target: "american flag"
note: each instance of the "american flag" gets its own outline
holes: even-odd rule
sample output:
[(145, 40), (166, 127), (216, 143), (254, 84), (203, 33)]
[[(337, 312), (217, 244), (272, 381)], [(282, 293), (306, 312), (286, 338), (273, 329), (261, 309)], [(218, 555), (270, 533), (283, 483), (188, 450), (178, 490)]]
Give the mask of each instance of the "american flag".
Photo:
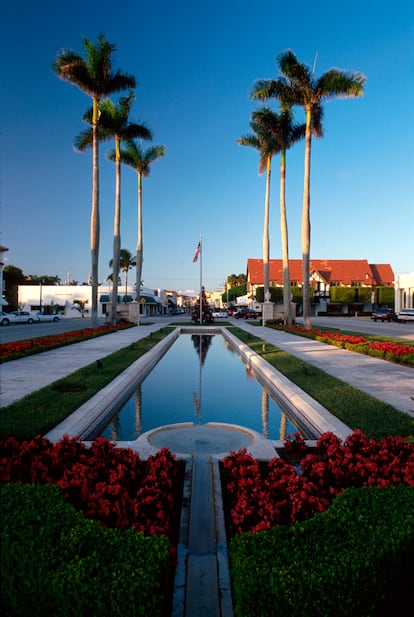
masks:
[(199, 254), (200, 254), (201, 250), (201, 242), (200, 240), (195, 251), (193, 259), (193, 263), (197, 262)]

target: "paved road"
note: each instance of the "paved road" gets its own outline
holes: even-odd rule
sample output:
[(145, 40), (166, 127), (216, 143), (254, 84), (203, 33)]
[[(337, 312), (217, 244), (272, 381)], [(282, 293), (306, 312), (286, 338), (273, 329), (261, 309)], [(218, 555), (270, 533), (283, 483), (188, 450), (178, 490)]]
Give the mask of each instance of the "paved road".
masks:
[[(410, 340), (414, 340), (414, 322), (401, 323), (399, 322), (375, 322), (369, 317), (312, 317), (312, 326), (316, 327), (320, 326), (336, 328), (340, 330), (345, 330), (369, 334), (381, 335), (390, 337)], [(296, 322), (302, 324), (303, 320), (299, 317)]]

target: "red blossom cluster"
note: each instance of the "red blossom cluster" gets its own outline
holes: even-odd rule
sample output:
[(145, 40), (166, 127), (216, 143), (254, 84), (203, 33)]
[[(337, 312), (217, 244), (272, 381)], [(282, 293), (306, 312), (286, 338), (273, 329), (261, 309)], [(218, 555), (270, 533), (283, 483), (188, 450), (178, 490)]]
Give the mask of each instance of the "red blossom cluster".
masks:
[(30, 441), (19, 442), (12, 437), (0, 441), (0, 482), (51, 483), (60, 487), (65, 499), (83, 512), (86, 517), (101, 521), (103, 527), (133, 528), (148, 535), (166, 535), (172, 542), (179, 508), (175, 502), (178, 494), (178, 463), (168, 449), (162, 449), (146, 461), (140, 460), (139, 455), (130, 449), (118, 448), (105, 438), (97, 438), (89, 448), (77, 439), (64, 438), (55, 445), (45, 438), (38, 436)]
[(0, 344), (0, 361), (15, 359), (39, 351), (43, 351), (64, 345), (79, 342), (86, 339), (106, 334), (122, 329), (129, 326), (123, 324), (111, 325), (100, 326), (95, 329), (89, 328), (52, 335), (8, 343)]
[(363, 336), (348, 335), (337, 332), (330, 332), (317, 329), (306, 329), (300, 326), (295, 325), (293, 326), (279, 326), (276, 328), (289, 332), (302, 335), (334, 345), (346, 348), (352, 351), (361, 352), (394, 361), (406, 363), (410, 364), (414, 364), (414, 346), (407, 344), (398, 344), (393, 342), (379, 341), (370, 342), (370, 340)]
[(319, 439), (315, 450), (308, 448), (302, 437), (296, 434), (285, 442), (285, 454), (290, 463), (277, 456), (266, 464), (260, 463), (243, 449), (232, 453), (222, 462), (222, 482), (227, 524), (230, 535), (251, 531), (255, 532), (280, 525), (289, 525), (309, 518), (317, 512), (326, 511), (335, 495), (339, 494), (349, 487), (375, 486), (382, 487), (403, 483), (414, 487), (414, 444), (392, 436), (376, 441), (368, 439), (361, 431), (357, 430), (342, 443), (331, 433), (325, 433)]

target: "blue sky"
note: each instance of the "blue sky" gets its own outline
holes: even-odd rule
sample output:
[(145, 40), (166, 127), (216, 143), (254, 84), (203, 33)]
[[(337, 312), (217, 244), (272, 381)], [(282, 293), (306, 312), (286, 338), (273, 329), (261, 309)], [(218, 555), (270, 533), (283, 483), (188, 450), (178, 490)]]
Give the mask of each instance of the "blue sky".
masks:
[[(265, 176), (258, 176), (258, 153), (235, 142), (249, 130), (250, 113), (258, 106), (248, 96), (256, 79), (278, 77), (276, 56), (290, 47), (301, 61), (312, 65), (317, 52), (316, 75), (334, 67), (363, 73), (368, 78), (363, 99), (337, 100), (325, 105), (324, 138), (313, 141), (311, 191), (311, 258), (366, 259), (371, 263), (391, 263), (395, 273), (414, 271), (413, 61), (414, 57), (413, 4), (402, 0), (387, 3), (369, 0), (294, 2), (231, 0), (188, 1), (138, 0), (120, 2), (76, 0), (64, 5), (53, 0), (24, 0), (2, 7), (1, 42), (1, 244), (9, 247), (6, 263), (20, 267), (25, 274), (47, 274), (86, 282), (90, 269), (89, 227), (91, 198), (91, 152), (75, 153), (73, 139), (85, 127), (81, 118), (91, 102), (79, 89), (59, 80), (50, 69), (58, 51), (66, 47), (83, 54), (82, 36), (95, 40), (100, 31), (117, 47), (113, 66), (135, 75), (138, 84), (131, 120), (145, 123), (153, 130), (155, 144), (165, 144), (166, 156), (154, 164), (143, 186), (144, 259), (143, 278), (146, 287), (186, 290), (199, 288), (199, 266), (191, 261), (201, 233), (203, 238), (203, 282), (208, 290), (220, 289), (228, 274), (246, 272), (247, 257), (262, 258), (262, 247)], [(300, 226), (302, 203), (304, 143), (299, 143), (287, 154), (287, 198), (290, 258), (301, 258)], [(105, 282), (112, 253), (115, 169), (104, 157), (111, 144), (101, 145), (101, 222), (100, 281)], [(134, 253), (137, 239), (136, 174), (128, 168), (123, 169), (121, 245)], [(279, 223), (279, 157), (273, 158), (270, 227), (270, 258), (281, 258)], [(296, 109), (296, 119), (303, 122), (303, 111)]]

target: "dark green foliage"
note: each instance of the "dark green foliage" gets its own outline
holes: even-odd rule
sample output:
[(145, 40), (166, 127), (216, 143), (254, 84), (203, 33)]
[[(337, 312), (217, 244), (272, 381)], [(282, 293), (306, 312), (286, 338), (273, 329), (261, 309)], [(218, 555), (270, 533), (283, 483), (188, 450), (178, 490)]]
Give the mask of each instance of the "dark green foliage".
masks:
[[(270, 301), (274, 303), (283, 303), (283, 287), (270, 287), (269, 289), (271, 296)], [(258, 287), (256, 290), (256, 301), (260, 303), (264, 302), (264, 287)]]
[(232, 287), (227, 290), (222, 295), (222, 302), (225, 303), (228, 301), (229, 303), (235, 301), (237, 297), (242, 296), (246, 294), (246, 286), (245, 284), (243, 285), (239, 285)]
[(395, 300), (395, 292), (393, 287), (378, 287), (377, 290), (378, 304), (393, 307)]
[(291, 286), (292, 302), (299, 304), (302, 300), (302, 288), (298, 286)]
[(412, 615), (414, 578), (414, 488), (400, 485), (396, 487), (347, 489), (341, 496), (336, 498), (328, 511), (291, 527), (283, 526), (255, 534), (244, 534), (234, 537), (230, 543), (230, 558), (233, 586), (235, 617), (383, 617), (394, 615), (405, 617)]
[(372, 292), (372, 288), (370, 287), (361, 287), (357, 288), (357, 300), (360, 302), (365, 303), (369, 303), (371, 302)]
[(343, 286), (336, 287), (330, 287), (330, 298), (332, 302), (344, 303), (346, 304), (355, 302), (355, 298), (356, 288)]
[(50, 615), (81, 617), (85, 616), (139, 616), (164, 617), (169, 614), (173, 571), (168, 540), (163, 537), (146, 537), (131, 530), (105, 529), (98, 522), (87, 519), (64, 500), (58, 488), (51, 485), (36, 485), (6, 484), (1, 489), (0, 498), (1, 520), (1, 576), (2, 609), (9, 617), (43, 617)]

